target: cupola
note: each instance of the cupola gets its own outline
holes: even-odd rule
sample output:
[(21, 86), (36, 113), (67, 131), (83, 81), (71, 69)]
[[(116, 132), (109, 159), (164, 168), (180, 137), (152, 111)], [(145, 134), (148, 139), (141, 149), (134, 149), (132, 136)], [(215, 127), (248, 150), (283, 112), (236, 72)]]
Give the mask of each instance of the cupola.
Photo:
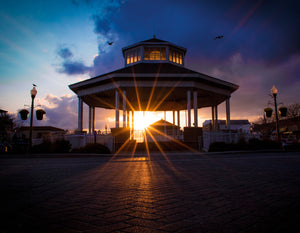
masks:
[(182, 47), (176, 45), (169, 42), (158, 39), (154, 35), (151, 39), (139, 42), (129, 46), (122, 48), (123, 55), (125, 62), (125, 66), (128, 66), (139, 63), (170, 63), (182, 66), (184, 65), (184, 57), (186, 53), (186, 49)]

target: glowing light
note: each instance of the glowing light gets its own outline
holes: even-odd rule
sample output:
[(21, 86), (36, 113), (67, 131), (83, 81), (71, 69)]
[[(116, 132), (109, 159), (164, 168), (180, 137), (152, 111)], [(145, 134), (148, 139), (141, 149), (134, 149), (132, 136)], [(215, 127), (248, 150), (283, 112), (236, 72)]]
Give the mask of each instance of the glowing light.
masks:
[(135, 111), (134, 114), (134, 129), (137, 130), (143, 130), (153, 123), (159, 120), (160, 118), (158, 115), (153, 112), (145, 111), (144, 112), (140, 111)]

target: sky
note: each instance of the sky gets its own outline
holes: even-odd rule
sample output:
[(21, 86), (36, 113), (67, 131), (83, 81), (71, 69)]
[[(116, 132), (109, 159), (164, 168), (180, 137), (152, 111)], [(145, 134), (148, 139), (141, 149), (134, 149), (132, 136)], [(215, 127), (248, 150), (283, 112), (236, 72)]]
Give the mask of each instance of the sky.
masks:
[[(299, 2), (295, 0), (229, 0), (225, 1), (209, 0), (58, 0), (39, 1), (35, 0), (20, 0), (10, 1), (0, 0), (0, 108), (16, 115), (24, 107), (28, 109), (31, 102), (30, 91), (33, 83), (37, 85), (36, 107), (42, 107), (46, 112), (45, 120), (33, 124), (48, 125), (72, 130), (77, 128), (77, 96), (69, 89), (68, 85), (124, 67), (122, 48), (131, 44), (152, 38), (154, 34), (159, 38), (186, 48), (185, 67), (239, 85), (239, 89), (231, 96), (231, 118), (255, 120), (263, 115), (263, 109), (271, 104), (270, 90), (274, 84), (279, 91), (278, 102), (285, 105), (300, 103), (300, 29)], [(114, 112), (103, 109), (96, 109), (96, 129), (103, 129), (106, 123), (113, 128)], [(199, 109), (199, 117), (203, 120), (211, 118), (211, 109)], [(219, 119), (225, 119), (225, 107), (223, 103), (219, 107)], [(106, 41), (114, 41), (113, 45), (109, 46)], [(85, 119), (87, 114), (87, 106), (84, 106)], [(29, 124), (18, 119), (18, 124)], [(215, 40), (214, 38), (223, 34), (223, 38)], [(83, 127), (87, 127), (87, 119)]]

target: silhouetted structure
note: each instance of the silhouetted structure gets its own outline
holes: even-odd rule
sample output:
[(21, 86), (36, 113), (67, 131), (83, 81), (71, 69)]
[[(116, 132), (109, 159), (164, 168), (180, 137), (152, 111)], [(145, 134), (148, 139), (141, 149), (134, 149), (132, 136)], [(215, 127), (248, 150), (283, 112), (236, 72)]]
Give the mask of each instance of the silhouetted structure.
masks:
[[(238, 89), (237, 85), (188, 69), (184, 67), (184, 61), (186, 49), (169, 42), (154, 38), (133, 44), (122, 49), (125, 64), (124, 68), (76, 83), (68, 87), (78, 95), (78, 130), (82, 132), (83, 126), (83, 102), (89, 106), (89, 134), (95, 131), (95, 108), (115, 109), (115, 127), (112, 131), (117, 138), (119, 130), (121, 135), (123, 130), (134, 125), (134, 111), (173, 111), (173, 124), (176, 125), (175, 118), (177, 118), (177, 126), (180, 127), (180, 111), (187, 110), (187, 128), (198, 127), (198, 108), (212, 107), (212, 124), (215, 128), (215, 123), (218, 119), (218, 105), (225, 101), (226, 103), (226, 124), (228, 129), (230, 129), (230, 99), (231, 93)], [(123, 124), (120, 128), (120, 109), (123, 114)], [(193, 109), (194, 121), (192, 124), (192, 108)], [(133, 136), (133, 127), (131, 127), (131, 136)], [(130, 124), (130, 114), (132, 122)]]
[(147, 126), (146, 133), (147, 141), (149, 142), (154, 141), (154, 140), (158, 142), (163, 141), (170, 141), (173, 139), (180, 139), (180, 132), (181, 134), (180, 128), (176, 125), (162, 119), (152, 124), (148, 127)]

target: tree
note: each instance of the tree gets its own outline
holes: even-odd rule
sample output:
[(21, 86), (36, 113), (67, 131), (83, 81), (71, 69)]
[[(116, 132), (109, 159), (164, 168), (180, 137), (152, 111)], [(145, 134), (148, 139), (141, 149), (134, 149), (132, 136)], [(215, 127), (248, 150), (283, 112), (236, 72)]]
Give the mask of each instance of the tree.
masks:
[(10, 134), (13, 129), (14, 125), (13, 118), (9, 115), (6, 113), (8, 112), (0, 109), (0, 153), (7, 153), (10, 148), (11, 150), (10, 141)]
[(13, 130), (14, 125), (14, 121), (12, 117), (8, 114), (7, 113), (6, 111), (0, 110), (1, 111), (0, 118), (0, 130), (1, 134), (7, 134), (7, 132)]
[[(284, 128), (285, 127), (290, 129), (290, 131), (292, 127), (293, 131), (299, 131), (300, 127), (300, 104), (295, 103), (287, 106), (287, 116), (285, 117), (280, 117), (279, 121), (280, 125), (280, 127)], [(255, 121), (254, 126), (254, 131), (259, 132), (261, 135), (266, 137), (266, 138), (270, 137), (270, 136), (275, 129), (275, 114), (273, 113), (272, 117), (268, 118), (264, 117), (260, 117)]]
[(287, 107), (288, 109), (287, 116), (288, 120), (290, 118), (295, 118), (300, 117), (300, 104), (290, 104), (292, 105), (288, 105)]

